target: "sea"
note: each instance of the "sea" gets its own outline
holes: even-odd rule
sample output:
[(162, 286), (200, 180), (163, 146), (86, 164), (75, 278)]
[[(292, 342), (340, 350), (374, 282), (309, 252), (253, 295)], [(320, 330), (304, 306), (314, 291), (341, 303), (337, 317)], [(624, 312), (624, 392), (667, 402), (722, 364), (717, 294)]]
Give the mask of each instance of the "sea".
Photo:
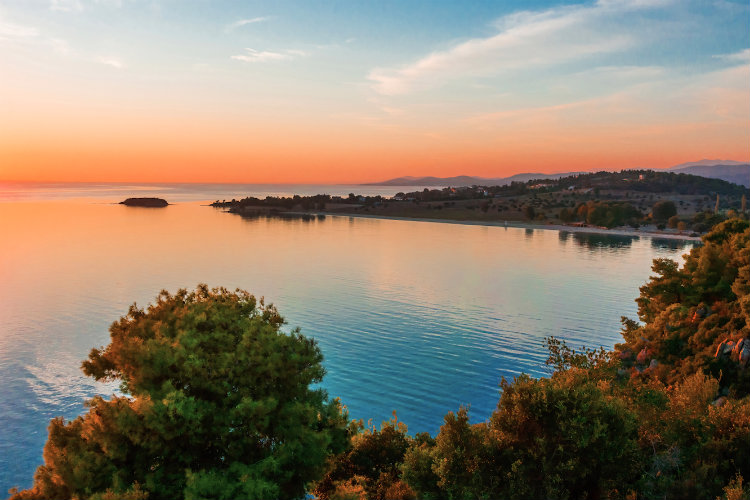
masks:
[[(487, 420), (498, 403), (500, 381), (525, 373), (538, 377), (550, 376), (543, 339), (554, 335), (574, 347), (612, 347), (620, 341), (621, 316), (637, 318), (636, 297), (650, 274), (653, 258), (681, 259), (693, 242), (536, 229), (338, 216), (304, 219), (244, 218), (207, 205), (212, 201), (253, 196), (378, 194), (386, 196), (423, 187), (322, 185), (0, 183), (0, 492), (31, 485), (35, 468), (40, 465), (50, 419), (60, 416), (70, 420), (85, 411), (84, 402), (95, 395), (109, 396), (119, 390), (115, 384), (98, 383), (83, 375), (79, 367), (92, 348), (108, 344), (108, 326), (127, 312), (129, 305), (147, 306), (162, 289), (172, 292), (200, 284), (244, 289), (276, 305), (290, 329), (299, 327), (304, 335), (315, 338), (324, 354), (327, 373), (322, 384), (330, 396), (340, 398), (351, 417), (378, 425), (395, 413), (411, 432), (437, 433), (446, 414), (467, 405), (473, 422)], [(162, 209), (129, 207), (116, 203), (132, 196), (163, 197), (172, 204)]]

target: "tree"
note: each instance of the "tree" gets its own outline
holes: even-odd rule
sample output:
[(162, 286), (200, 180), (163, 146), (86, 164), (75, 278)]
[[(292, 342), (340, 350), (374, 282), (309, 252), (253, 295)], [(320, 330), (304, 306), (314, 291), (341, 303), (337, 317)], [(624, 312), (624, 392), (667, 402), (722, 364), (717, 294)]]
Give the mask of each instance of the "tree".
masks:
[(303, 337), (296, 328), (287, 334), (280, 330), (285, 321), (272, 305), (265, 305), (246, 292), (200, 286), (194, 291), (179, 290), (174, 296), (164, 290), (147, 310), (132, 305), (128, 313), (110, 326), (111, 342), (106, 348), (92, 350), (82, 369), (97, 380), (119, 380), (124, 394), (107, 400), (97, 397), (87, 403), (89, 412), (67, 423), (61, 417), (51, 422), (44, 452), (45, 465), (38, 468), (33, 488), (15, 494), (14, 499), (51, 498), (146, 498), (152, 499), (201, 498), (302, 498), (307, 484), (322, 473), (327, 456), (344, 448), (347, 439), (346, 418), (338, 400), (329, 401), (324, 390), (309, 387), (323, 381), (322, 355), (314, 340)]
[(470, 424), (466, 407), (445, 416), (445, 422), (433, 443), (415, 444), (406, 452), (402, 468), (404, 480), (423, 498), (586, 498), (617, 497), (613, 492), (638, 478), (644, 462), (639, 456), (636, 415), (626, 407), (624, 402), (607, 394), (583, 369), (574, 368), (555, 373), (551, 379), (533, 379), (523, 374), (510, 382), (503, 381), (500, 401), (489, 422)]
[(671, 201), (659, 201), (653, 204), (652, 211), (652, 215), (654, 220), (661, 221), (666, 221), (671, 217), (676, 215), (677, 213), (676, 205)]
[[(692, 249), (681, 268), (674, 261), (667, 259), (656, 259), (652, 268), (655, 273), (647, 284), (641, 287), (641, 296), (637, 299), (639, 319), (645, 324), (638, 326), (633, 324), (624, 331), (625, 343), (617, 347), (629, 370), (645, 369), (644, 363), (654, 359), (659, 365), (648, 374), (670, 385), (697, 372), (708, 373), (721, 380), (722, 388), (735, 397), (743, 397), (750, 394), (750, 373), (741, 362), (741, 350), (731, 348), (750, 335), (750, 223), (737, 219), (730, 219), (718, 225), (703, 238), (703, 245)], [(643, 352), (643, 360), (634, 359), (633, 355)]]
[(397, 421), (396, 413), (391, 421), (382, 423), (380, 430), (373, 426), (365, 427), (362, 421), (353, 421), (350, 425), (351, 444), (348, 449), (330, 459), (327, 472), (313, 487), (313, 492), (317, 498), (324, 500), (341, 498), (360, 490), (360, 496), (376, 500), (397, 500), (413, 498), (415, 493), (399, 479), (400, 472), (399, 467), (409, 446), (414, 440), (407, 435), (407, 425)]
[(560, 211), (558, 216), (561, 221), (565, 222), (569, 222), (573, 220), (575, 216), (575, 214), (568, 208), (562, 208)]
[(524, 208), (524, 213), (526, 217), (530, 220), (534, 219), (536, 215), (536, 211), (534, 207), (530, 205), (526, 205)]

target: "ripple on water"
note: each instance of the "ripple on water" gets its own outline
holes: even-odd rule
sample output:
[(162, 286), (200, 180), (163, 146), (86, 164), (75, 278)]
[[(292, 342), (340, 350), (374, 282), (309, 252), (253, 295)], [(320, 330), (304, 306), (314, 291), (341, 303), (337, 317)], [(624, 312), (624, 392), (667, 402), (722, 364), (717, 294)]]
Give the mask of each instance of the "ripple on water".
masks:
[(322, 385), (332, 397), (341, 397), (353, 418), (388, 420), (394, 409), (412, 432), (437, 432), (446, 413), (470, 404), (472, 421), (486, 419), (496, 407), (500, 378), (519, 374), (546, 375), (543, 337), (553, 335), (566, 339), (572, 347), (612, 345), (619, 340), (620, 315), (635, 316), (635, 299), (655, 257), (678, 257), (686, 249), (653, 244), (646, 238), (608, 243), (606, 239), (560, 238), (555, 232), (331, 217), (307, 225), (296, 221), (248, 220), (186, 203), (158, 213), (113, 210), (114, 206), (50, 202), (22, 212), (9, 203), (0, 204), (1, 220), (28, 217), (26, 225), (14, 225), (6, 238), (24, 245), (4, 253), (0, 291), (0, 465), (0, 491), (30, 484), (35, 466), (39, 464), (50, 417), (73, 418), (84, 410), (83, 401), (97, 394), (113, 394), (117, 386), (97, 384), (80, 372), (80, 364), (90, 350), (108, 342), (108, 326), (134, 302), (144, 307), (162, 289), (193, 288), (198, 282), (243, 288), (276, 304), (289, 325), (318, 340), (328, 373)]

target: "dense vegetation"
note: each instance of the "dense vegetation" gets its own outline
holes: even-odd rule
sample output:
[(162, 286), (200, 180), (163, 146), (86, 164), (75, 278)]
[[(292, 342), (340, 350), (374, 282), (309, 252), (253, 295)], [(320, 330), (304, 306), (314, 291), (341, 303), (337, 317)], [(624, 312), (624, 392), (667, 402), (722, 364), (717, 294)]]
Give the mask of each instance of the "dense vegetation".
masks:
[(578, 352), (554, 339), (549, 339), (550, 363), (556, 370), (550, 378), (536, 380), (523, 375), (503, 384), (498, 408), (487, 422), (470, 425), (467, 408), (448, 414), (438, 435), (409, 437), (403, 424), (392, 422), (354, 434), (350, 448), (331, 460), (328, 473), (313, 490), (319, 498), (451, 498), (645, 498), (747, 498), (750, 491), (743, 482), (750, 474), (750, 232), (747, 221), (733, 220), (724, 223), (704, 238), (704, 245), (692, 250), (681, 270), (673, 261), (656, 260), (653, 276), (638, 298), (640, 324), (623, 317), (625, 342), (609, 353), (601, 349)]
[(524, 220), (551, 223), (572, 223), (611, 228), (621, 226), (654, 226), (661, 230), (668, 228), (699, 234), (707, 231), (721, 221), (746, 214), (745, 187), (721, 180), (668, 172), (656, 172), (648, 170), (627, 170), (619, 172), (602, 172), (576, 175), (555, 180), (534, 180), (501, 186), (480, 186), (434, 189), (396, 193), (394, 197), (349, 195), (345, 197), (325, 195), (234, 199), (213, 202), (212, 206), (226, 209), (230, 212), (250, 217), (271, 215), (312, 219), (311, 214), (330, 213), (349, 213), (382, 216), (481, 221), (503, 221)]
[(502, 383), (499, 405), (488, 421), (471, 425), (466, 407), (447, 414), (438, 435), (409, 435), (406, 426), (395, 418), (378, 428), (346, 421), (339, 406), (308, 386), (322, 377), (318, 347), (295, 332), (287, 336), (278, 331), (282, 321), (274, 309), (257, 305), (251, 295), (201, 288), (194, 293), (163, 294), (147, 312), (135, 308), (112, 327), (112, 342), (104, 351), (94, 350), (83, 369), (98, 379), (119, 378), (130, 397), (92, 400), (88, 413), (72, 422), (52, 421), (44, 465), (36, 472), (34, 488), (15, 494), (16, 498), (299, 498), (306, 488), (320, 499), (462, 499), (466, 498), (653, 499), (748, 499), (750, 492), (744, 480), (750, 477), (750, 223), (736, 218), (720, 224), (687, 255), (683, 267), (664, 259), (654, 261), (654, 275), (641, 289), (637, 321), (623, 317), (623, 342), (613, 350), (575, 350), (555, 339), (548, 339), (550, 378), (534, 379), (524, 375)]
[(145, 310), (132, 306), (127, 314), (111, 326), (111, 343), (104, 349), (93, 349), (82, 371), (98, 380), (119, 380), (124, 395), (89, 400), (87, 413), (68, 423), (59, 418), (51, 422), (44, 452), (45, 465), (38, 468), (32, 488), (11, 496), (15, 499), (61, 499), (294, 498), (303, 497), (307, 483), (323, 474), (324, 462), (329, 453), (341, 450), (345, 445), (347, 420), (337, 400), (328, 401), (324, 390), (309, 387), (323, 380), (322, 356), (314, 341), (294, 331), (288, 335), (280, 331), (283, 319), (272, 306), (266, 306), (248, 294), (200, 286), (195, 292), (161, 293), (156, 303)]
[[(722, 180), (669, 172), (658, 172), (650, 170), (624, 170), (620, 172), (600, 172), (575, 175), (553, 180), (544, 179), (525, 182), (515, 182), (501, 186), (480, 186), (433, 189), (424, 188), (420, 191), (395, 193), (394, 199), (423, 202), (480, 199), (496, 196), (518, 196), (530, 193), (541, 193), (582, 190), (617, 190), (656, 193), (673, 193), (697, 195), (716, 195), (741, 197), (746, 191), (745, 187)], [(211, 206), (227, 208), (239, 211), (245, 207), (268, 207), (289, 209), (298, 208), (305, 210), (323, 209), (327, 203), (340, 204), (359, 204), (372, 205), (389, 201), (389, 198), (381, 196), (362, 196), (351, 193), (346, 197), (322, 194), (307, 196), (296, 195), (289, 197), (281, 197), (269, 196), (265, 198), (249, 197), (238, 200), (216, 200)]]

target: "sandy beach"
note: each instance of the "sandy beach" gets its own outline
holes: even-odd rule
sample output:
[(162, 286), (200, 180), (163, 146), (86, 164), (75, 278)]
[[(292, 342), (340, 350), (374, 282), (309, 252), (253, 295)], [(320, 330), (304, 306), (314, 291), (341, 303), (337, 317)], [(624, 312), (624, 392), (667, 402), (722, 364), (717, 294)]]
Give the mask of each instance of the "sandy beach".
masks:
[(576, 226), (560, 224), (549, 224), (515, 221), (479, 221), (424, 218), (418, 218), (348, 213), (314, 212), (287, 212), (302, 215), (323, 215), (337, 217), (350, 217), (395, 220), (473, 225), (520, 228), (548, 230), (582, 233), (591, 233), (618, 236), (645, 237), (656, 239), (666, 239), (692, 241), (701, 242), (700, 236), (692, 236), (675, 232), (662, 231), (647, 227), (643, 229), (636, 229), (624, 227), (609, 229), (591, 226)]

